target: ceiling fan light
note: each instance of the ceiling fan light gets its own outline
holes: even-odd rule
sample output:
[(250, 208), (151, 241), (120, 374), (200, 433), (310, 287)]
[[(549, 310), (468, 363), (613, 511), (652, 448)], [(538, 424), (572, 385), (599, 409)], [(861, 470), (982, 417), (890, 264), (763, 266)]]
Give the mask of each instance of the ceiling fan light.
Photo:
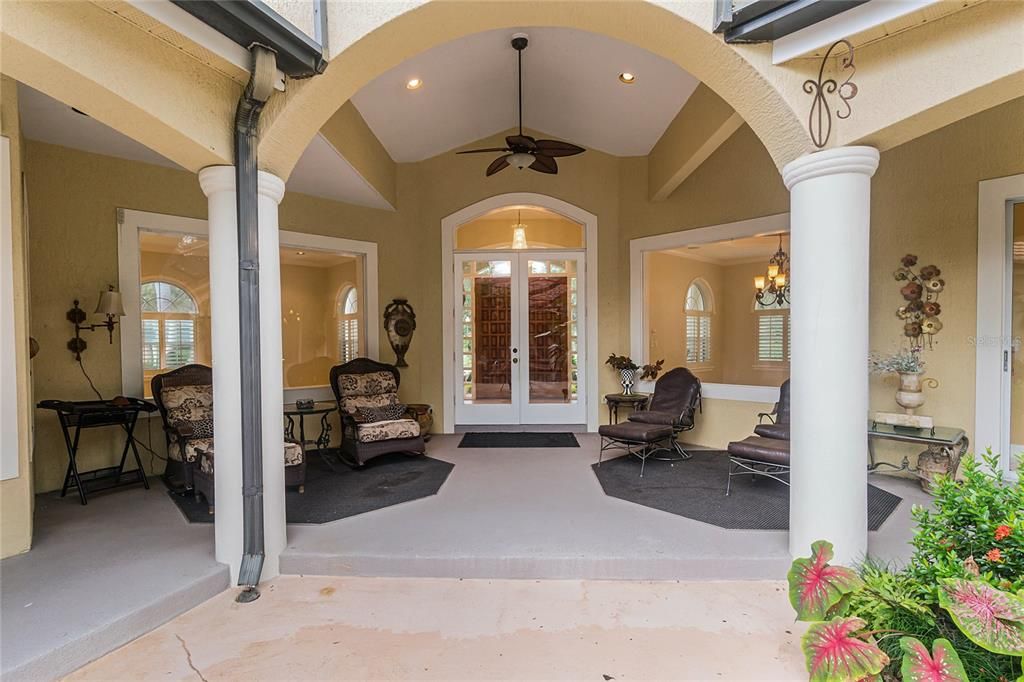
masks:
[(508, 163), (518, 169), (522, 170), (530, 166), (534, 161), (534, 157), (530, 154), (522, 152), (512, 153), (508, 158)]

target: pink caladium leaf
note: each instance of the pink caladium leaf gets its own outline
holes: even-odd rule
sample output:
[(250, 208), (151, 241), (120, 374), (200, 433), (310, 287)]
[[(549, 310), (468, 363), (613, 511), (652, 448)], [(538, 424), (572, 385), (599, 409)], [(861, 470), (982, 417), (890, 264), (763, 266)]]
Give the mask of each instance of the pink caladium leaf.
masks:
[(862, 581), (852, 569), (840, 566), (832, 566), (827, 563), (833, 556), (833, 549), (831, 543), (824, 541), (818, 541), (812, 544), (812, 552), (810, 557), (802, 557), (794, 560), (788, 575), (790, 601), (797, 614), (797, 619), (804, 621), (821, 621), (831, 616), (830, 609), (842, 600), (844, 596), (858, 589), (862, 585)]
[(833, 682), (870, 679), (879, 674), (889, 662), (889, 658), (871, 639), (856, 636), (856, 632), (865, 626), (865, 621), (855, 617), (835, 618), (830, 621), (812, 623), (802, 638), (802, 646), (805, 656), (810, 682)]
[(948, 611), (954, 622), (969, 639), (979, 646), (994, 653), (1024, 657), (1024, 599), (1010, 593), (1001, 591), (984, 582), (961, 579), (944, 579), (938, 593), (940, 606)]
[(969, 678), (956, 651), (948, 640), (942, 638), (934, 640), (931, 653), (922, 642), (913, 637), (905, 636), (900, 639), (900, 646), (903, 653), (901, 668), (903, 682), (969, 682)]

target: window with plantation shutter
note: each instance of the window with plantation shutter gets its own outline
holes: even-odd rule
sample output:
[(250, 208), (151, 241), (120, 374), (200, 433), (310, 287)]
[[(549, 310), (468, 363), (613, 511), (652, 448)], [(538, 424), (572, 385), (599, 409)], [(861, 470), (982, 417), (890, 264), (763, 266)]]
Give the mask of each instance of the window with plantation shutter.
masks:
[(144, 371), (156, 372), (196, 362), (196, 332), (195, 327), (198, 308), (193, 297), (180, 286), (162, 280), (142, 283), (140, 292), (142, 320), (142, 358)]
[(338, 303), (337, 318), (338, 355), (340, 362), (347, 362), (358, 357), (360, 353), (359, 332), (358, 297), (357, 289), (353, 286), (349, 286), (341, 290)]
[(710, 293), (702, 283), (695, 281), (688, 287), (685, 305), (686, 359), (688, 364), (705, 364), (711, 362), (711, 300)]
[(757, 362), (762, 363), (788, 363), (791, 358), (790, 334), (791, 330), (791, 320), (788, 310), (773, 312), (760, 312), (757, 316)]

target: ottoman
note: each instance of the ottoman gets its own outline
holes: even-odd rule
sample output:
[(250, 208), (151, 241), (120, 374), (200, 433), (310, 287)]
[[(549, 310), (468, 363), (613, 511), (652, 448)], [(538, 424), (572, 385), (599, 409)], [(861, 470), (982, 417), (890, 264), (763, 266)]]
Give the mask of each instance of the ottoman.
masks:
[(731, 493), (731, 477), (746, 473), (768, 477), (789, 486), (789, 482), (782, 477), (788, 475), (790, 468), (790, 441), (756, 436), (750, 436), (740, 441), (732, 442), (727, 445), (730, 462), (726, 495)]
[(674, 437), (672, 425), (652, 424), (630, 421), (625, 423), (604, 425), (599, 427), (599, 434), (601, 438), (601, 446), (598, 465), (602, 462), (604, 451), (612, 449), (624, 450), (629, 454), (637, 456), (641, 459), (640, 477), (643, 477), (646, 459), (656, 452), (664, 450), (672, 450), (671, 442)]

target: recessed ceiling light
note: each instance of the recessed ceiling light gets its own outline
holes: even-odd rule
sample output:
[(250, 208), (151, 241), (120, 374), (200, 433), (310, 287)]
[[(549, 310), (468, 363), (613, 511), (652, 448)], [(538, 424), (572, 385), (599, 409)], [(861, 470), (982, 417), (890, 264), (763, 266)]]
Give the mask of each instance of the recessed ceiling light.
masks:
[(630, 72), (621, 72), (618, 77), (621, 82), (625, 84), (631, 84), (635, 83), (637, 79), (637, 74)]
[(305, 251), (296, 251), (296, 255), (303, 256), (301, 255), (305, 255)]
[(423, 83), (422, 79), (418, 78), (412, 78), (407, 81), (406, 86), (407, 90), (415, 90), (420, 88)]

